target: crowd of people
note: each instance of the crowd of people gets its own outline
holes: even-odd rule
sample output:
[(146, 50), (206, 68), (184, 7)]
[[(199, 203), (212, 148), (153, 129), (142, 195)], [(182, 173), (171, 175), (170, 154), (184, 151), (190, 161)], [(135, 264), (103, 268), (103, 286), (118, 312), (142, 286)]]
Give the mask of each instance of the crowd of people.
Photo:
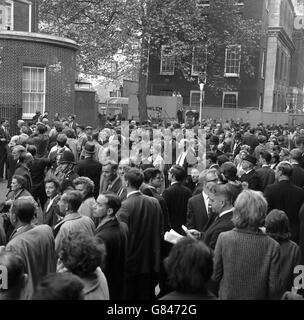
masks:
[[(0, 299), (95, 300), (134, 300), (273, 299), (286, 298), (286, 292), (293, 292), (288, 297), (301, 300), (301, 288), (294, 288), (294, 268), (304, 260), (304, 129), (299, 126), (292, 128), (287, 125), (271, 126), (258, 123), (255, 127), (242, 121), (229, 120), (222, 122), (206, 119), (196, 126), (179, 122), (153, 123), (149, 121), (140, 125), (135, 121), (125, 122), (118, 120), (108, 121), (102, 129), (82, 125), (74, 114), (66, 118), (56, 114), (52, 121), (46, 112), (37, 114), (30, 123), (18, 119), (19, 135), (9, 136), (8, 120), (2, 119), (0, 129), (0, 178), (7, 178), (8, 191), (4, 202), (0, 204), (0, 264), (8, 269), (8, 287), (0, 289)], [(180, 240), (173, 243), (166, 240), (165, 233), (173, 230), (181, 235)]]

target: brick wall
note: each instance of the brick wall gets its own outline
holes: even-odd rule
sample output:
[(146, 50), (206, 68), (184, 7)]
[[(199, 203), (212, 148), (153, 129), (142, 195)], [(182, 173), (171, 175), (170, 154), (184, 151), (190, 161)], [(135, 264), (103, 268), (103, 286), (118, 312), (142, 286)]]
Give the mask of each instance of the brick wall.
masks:
[(74, 94), (75, 72), (75, 57), (76, 53), (74, 49), (54, 45), (52, 44), (20, 40), (0, 39), (0, 104), (15, 104), (22, 105), (22, 76), (23, 66), (46, 67), (46, 100), (45, 109), (50, 112), (50, 118), (53, 118), (55, 112), (60, 112), (61, 115), (65, 116), (74, 112)]

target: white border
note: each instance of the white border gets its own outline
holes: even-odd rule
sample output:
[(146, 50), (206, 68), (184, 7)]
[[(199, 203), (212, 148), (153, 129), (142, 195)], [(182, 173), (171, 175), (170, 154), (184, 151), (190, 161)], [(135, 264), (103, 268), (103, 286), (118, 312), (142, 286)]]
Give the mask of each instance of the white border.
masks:
[[(224, 103), (224, 98), (226, 94), (229, 95), (227, 94), (234, 95), (232, 94), (236, 95), (236, 107), (234, 108), (238, 108), (238, 92), (236, 91), (231, 91), (227, 92), (228, 91), (224, 92), (223, 91), (222, 100), (222, 108), (224, 108)], [(225, 109), (229, 109), (227, 108), (225, 108)]]

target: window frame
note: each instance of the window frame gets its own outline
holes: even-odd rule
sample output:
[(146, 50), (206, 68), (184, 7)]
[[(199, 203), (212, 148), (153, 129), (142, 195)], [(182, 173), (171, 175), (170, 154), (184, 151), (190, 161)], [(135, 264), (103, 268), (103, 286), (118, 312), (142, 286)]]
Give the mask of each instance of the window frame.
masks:
[[(231, 77), (238, 78), (240, 77), (241, 65), (241, 45), (230, 45), (225, 48), (225, 58), (224, 73), (224, 77)], [(227, 66), (228, 50), (232, 50), (234, 48), (238, 48), (239, 52), (238, 67), (238, 73), (235, 73), (227, 72)]]
[[(31, 94), (39, 94), (43, 95), (43, 104), (41, 112), (43, 114), (46, 108), (45, 109), (46, 99), (46, 67), (34, 66), (23, 65), (22, 70), (22, 118), (25, 119), (32, 119), (35, 114), (36, 110), (35, 109), (33, 113), (28, 113), (24, 112), (24, 105), (23, 95), (24, 93)], [(43, 93), (34, 92), (30, 91), (24, 91), (23, 84), (24, 78), (24, 69), (27, 69), (25, 68), (32, 69), (30, 70), (35, 69), (39, 70), (39, 69), (44, 71), (43, 80)]]
[(198, 0), (197, 2), (197, 7), (200, 8), (210, 7), (210, 0), (202, 0), (207, 3), (198, 3), (200, 1)]
[[(192, 56), (191, 75), (192, 76), (200, 76), (202, 72), (203, 69), (207, 69), (206, 68), (208, 62), (207, 60), (208, 52), (207, 47), (203, 47), (201, 48), (197, 47), (193, 47)], [(200, 58), (196, 58), (195, 52), (198, 51), (200, 50), (198, 49), (202, 49), (198, 54), (201, 59)], [(197, 66), (197, 70), (195, 72), (194, 67)], [(194, 62), (197, 61), (197, 63)], [(206, 70), (204, 70), (205, 73)]]
[[(192, 101), (193, 99), (192, 95), (195, 94), (199, 93), (198, 94), (200, 95), (201, 94), (200, 90), (191, 90), (190, 93), (190, 99), (189, 104), (191, 108), (196, 108), (198, 107), (199, 109), (200, 105), (200, 98), (199, 100), (199, 104), (198, 106), (192, 105)], [(204, 92), (203, 93), (204, 95)]]
[[(166, 45), (162, 45), (161, 48), (161, 53), (160, 70), (160, 75), (174, 75), (175, 73), (175, 56), (173, 54), (169, 55), (164, 55), (164, 52), (165, 48), (170, 48), (170, 46)], [(165, 65), (165, 63), (164, 59), (168, 58), (166, 59), (171, 58), (174, 60), (173, 67), (173, 71), (163, 71), (163, 65)]]
[[(222, 108), (224, 109), (231, 108), (235, 109), (238, 108), (238, 96), (239, 92), (235, 91), (225, 91), (224, 93), (223, 91), (222, 102)], [(234, 107), (225, 107), (224, 104), (225, 96), (227, 95), (235, 95), (236, 97), (236, 106)]]
[[(4, 5), (0, 5), (0, 6), (4, 12), (3, 12), (2, 16), (3, 22), (1, 26), (0, 24), (0, 31), (13, 31), (14, 29), (14, 1), (10, 0), (5, 0), (4, 3)], [(10, 27), (7, 23), (7, 7), (10, 6)], [(7, 28), (9, 27), (10, 29)]]

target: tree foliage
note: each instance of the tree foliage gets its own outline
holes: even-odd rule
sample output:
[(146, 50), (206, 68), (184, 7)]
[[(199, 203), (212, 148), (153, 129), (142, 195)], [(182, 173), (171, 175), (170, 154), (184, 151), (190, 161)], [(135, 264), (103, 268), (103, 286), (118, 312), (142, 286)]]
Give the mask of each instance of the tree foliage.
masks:
[(74, 39), (80, 46), (80, 52), (78, 58), (79, 71), (87, 74), (113, 76), (111, 68), (114, 62), (120, 67), (114, 75), (128, 74), (137, 66), (139, 74), (139, 92), (138, 92), (140, 119), (144, 121), (147, 117), (146, 94), (146, 81), (148, 62), (148, 55), (160, 57), (160, 48), (162, 44), (169, 45), (176, 58), (176, 68), (180, 70), (186, 79), (194, 80), (191, 76), (192, 55), (193, 47), (207, 47), (208, 57), (208, 85), (211, 90), (219, 91), (226, 85), (223, 80), (223, 50), (228, 44), (239, 44), (242, 48), (242, 67), (250, 77), (255, 77), (255, 58), (261, 35), (260, 22), (244, 18), (236, 4), (237, 0), (212, 0), (209, 8), (198, 8), (196, 0), (41, 0), (40, 9), (40, 29), (44, 32)]

